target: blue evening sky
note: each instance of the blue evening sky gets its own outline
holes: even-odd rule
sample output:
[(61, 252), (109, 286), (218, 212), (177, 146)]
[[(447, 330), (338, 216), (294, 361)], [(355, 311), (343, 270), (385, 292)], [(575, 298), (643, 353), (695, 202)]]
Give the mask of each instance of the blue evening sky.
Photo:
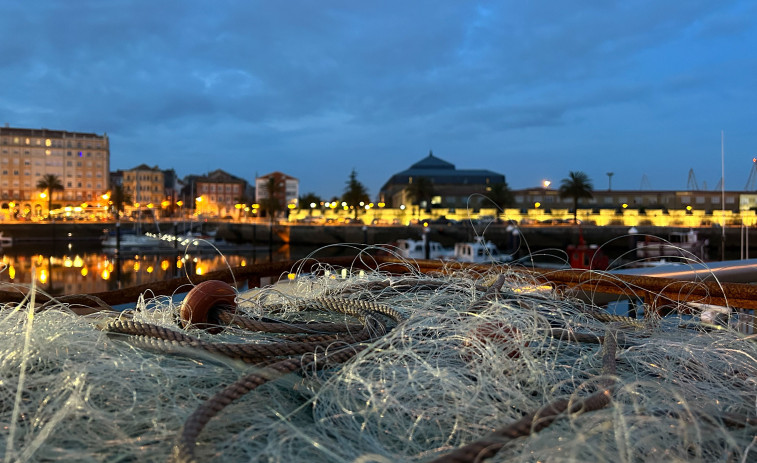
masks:
[(432, 152), (461, 169), (489, 169), (504, 174), (511, 188), (537, 187), (546, 178), (557, 184), (572, 170), (586, 171), (597, 189), (606, 189), (611, 171), (613, 189), (685, 189), (692, 168), (700, 187), (714, 190), (721, 177), (721, 130), (725, 135), (725, 185), (730, 191), (746, 188), (757, 149), (757, 3), (750, 0), (496, 1), (398, 1), (74, 0), (2, 1), (0, 20), (0, 125), (107, 133), (111, 142), (111, 169), (127, 169), (142, 163), (175, 169), (179, 175), (200, 174), (219, 168), (252, 182), (255, 176), (278, 170), (300, 179), (301, 193), (313, 191), (326, 199), (340, 194), (353, 167), (373, 198), (387, 179)]

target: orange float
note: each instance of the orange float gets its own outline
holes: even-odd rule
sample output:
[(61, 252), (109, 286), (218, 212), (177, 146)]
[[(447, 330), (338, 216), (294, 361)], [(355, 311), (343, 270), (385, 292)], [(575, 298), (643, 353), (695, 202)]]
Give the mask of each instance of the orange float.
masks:
[(208, 280), (198, 284), (187, 294), (182, 303), (180, 311), (180, 315), (183, 327), (191, 326), (206, 330), (212, 333), (218, 333), (223, 329), (219, 327), (218, 310), (227, 310), (236, 311), (237, 304), (235, 300), (237, 293), (234, 287), (225, 282), (218, 280)]

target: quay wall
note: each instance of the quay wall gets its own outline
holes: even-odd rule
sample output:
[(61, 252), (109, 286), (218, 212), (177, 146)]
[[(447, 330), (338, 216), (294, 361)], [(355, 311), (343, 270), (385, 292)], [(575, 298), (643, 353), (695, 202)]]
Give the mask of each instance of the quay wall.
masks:
[[(458, 241), (472, 241), (479, 235), (494, 243), (502, 250), (510, 252), (519, 246), (519, 255), (526, 255), (530, 251), (550, 249), (564, 250), (569, 244), (578, 244), (582, 235), (585, 243), (602, 245), (605, 252), (612, 256), (618, 256), (635, 246), (635, 241), (650, 235), (665, 238), (672, 232), (688, 231), (690, 228), (644, 226), (638, 227), (635, 235), (629, 235), (629, 226), (521, 226), (516, 229), (502, 225), (494, 225), (473, 227), (469, 224), (445, 225), (432, 225), (426, 228), (416, 225), (405, 226), (315, 225), (277, 225), (238, 223), (220, 223), (217, 229), (217, 237), (231, 241), (248, 242), (265, 245), (270, 242), (275, 245), (285, 244), (314, 246), (347, 243), (370, 244), (389, 244), (403, 238), (421, 239), (425, 232), (430, 240), (438, 241), (444, 246), (451, 247)], [(718, 260), (721, 253), (721, 241), (722, 229), (718, 227), (695, 227), (701, 239), (709, 240), (708, 250), (710, 258)], [(726, 254), (738, 254), (742, 242), (747, 240), (741, 227), (730, 227), (725, 229)], [(750, 247), (756, 250), (751, 255), (757, 255), (757, 230), (750, 228), (748, 232)]]

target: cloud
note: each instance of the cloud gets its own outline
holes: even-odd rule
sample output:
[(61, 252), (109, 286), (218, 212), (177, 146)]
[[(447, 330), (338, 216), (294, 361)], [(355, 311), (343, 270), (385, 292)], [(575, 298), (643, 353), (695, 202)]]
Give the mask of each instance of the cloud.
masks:
[[(301, 160), (290, 164), (304, 183), (317, 166), (344, 162), (364, 172), (373, 194), (391, 173), (405, 168), (432, 148), (461, 158), (469, 169), (497, 163), (482, 153), (505, 153), (514, 146), (548, 157), (558, 148), (582, 153), (589, 165), (612, 164), (604, 155), (612, 145), (633, 147), (635, 140), (608, 140), (594, 152), (582, 143), (600, 128), (608, 133), (651, 132), (648, 126), (671, 127), (670, 116), (682, 119), (676, 125), (704, 125), (698, 101), (709, 101), (708, 116), (733, 122), (754, 97), (748, 93), (756, 65), (746, 44), (754, 42), (756, 8), (746, 1), (629, 2), (585, 0), (551, 3), (505, 1), (481, 5), (462, 2), (312, 2), (216, 1), (82, 0), (75, 5), (49, 0), (40, 0), (31, 5), (13, 2), (0, 17), (0, 77), (10, 90), (0, 96), (0, 108), (10, 124), (108, 133), (112, 136), (114, 165), (145, 162), (181, 160), (180, 175), (211, 168), (208, 157), (232, 170), (235, 156), (254, 160), (255, 167), (243, 167), (249, 176), (256, 171), (286, 170), (275, 162), (285, 158)], [(321, 178), (309, 190), (334, 188)], [(523, 181), (537, 175), (523, 162)], [(352, 158), (357, 150), (365, 160)], [(622, 174), (613, 179), (621, 186)]]

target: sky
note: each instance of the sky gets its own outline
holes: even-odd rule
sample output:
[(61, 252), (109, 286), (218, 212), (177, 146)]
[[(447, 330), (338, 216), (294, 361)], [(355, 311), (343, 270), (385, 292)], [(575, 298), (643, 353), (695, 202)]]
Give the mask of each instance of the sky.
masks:
[(13, 127), (40, 128), (107, 134), (111, 145), (111, 170), (132, 168), (142, 163), (176, 171), (180, 177), (222, 169), (254, 184), (254, 178), (277, 170), (300, 179), (300, 193), (314, 192), (326, 200), (342, 194), (352, 169), (374, 199), (387, 179), (432, 153), (460, 169), (487, 169), (504, 174), (511, 189), (539, 186), (546, 179), (556, 186), (572, 171), (584, 171), (596, 189), (687, 189), (693, 176), (699, 189), (715, 190), (723, 176), (726, 190), (757, 189), (752, 159), (757, 155), (757, 3), (751, 0), (493, 1), (387, 1), (85, 0), (0, 0), (0, 123)]

